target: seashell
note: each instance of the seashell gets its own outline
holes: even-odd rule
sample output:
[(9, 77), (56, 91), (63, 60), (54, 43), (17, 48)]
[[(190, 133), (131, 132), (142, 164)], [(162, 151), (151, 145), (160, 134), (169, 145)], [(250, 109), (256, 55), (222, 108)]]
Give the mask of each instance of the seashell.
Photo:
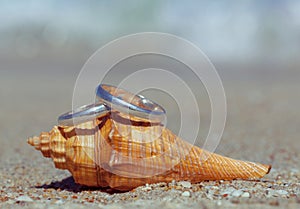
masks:
[[(69, 170), (73, 176), (76, 183), (89, 186), (104, 187), (108, 186), (114, 189), (126, 191), (145, 184), (186, 180), (194, 183), (206, 180), (224, 180), (261, 178), (270, 171), (271, 166), (258, 163), (236, 160), (206, 151), (190, 144), (177, 136), (159, 123), (152, 122), (132, 116), (127, 116), (119, 112), (113, 111), (102, 117), (72, 126), (56, 126), (49, 132), (42, 132), (39, 137), (28, 138), (28, 143), (41, 151), (44, 156), (53, 159), (56, 168)], [(157, 137), (156, 133), (160, 133)]]

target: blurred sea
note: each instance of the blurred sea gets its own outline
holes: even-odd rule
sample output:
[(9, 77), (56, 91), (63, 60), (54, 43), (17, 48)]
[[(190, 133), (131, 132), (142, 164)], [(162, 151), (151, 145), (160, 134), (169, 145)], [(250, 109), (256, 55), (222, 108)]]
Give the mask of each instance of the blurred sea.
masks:
[[(82, 65), (91, 54), (106, 43), (122, 36), (139, 32), (152, 31), (170, 33), (186, 39), (197, 45), (215, 63), (239, 63), (278, 64), (290, 67), (298, 64), (300, 49), (300, 2), (291, 0), (259, 1), (261, 0), (225, 1), (132, 1), (59, 1), (55, 0), (43, 1), (33, 0), (29, 1), (0, 1), (0, 59), (1, 63), (0, 70), (33, 70), (33, 69), (44, 72), (66, 63), (72, 72), (76, 63)], [(43, 67), (34, 65), (40, 62)]]

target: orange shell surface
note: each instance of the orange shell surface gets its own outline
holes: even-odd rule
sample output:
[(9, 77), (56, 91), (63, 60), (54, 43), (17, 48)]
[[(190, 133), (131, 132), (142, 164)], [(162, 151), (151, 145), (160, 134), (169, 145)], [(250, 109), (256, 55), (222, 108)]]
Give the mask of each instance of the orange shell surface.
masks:
[(119, 190), (126, 191), (147, 183), (165, 182), (187, 180), (193, 183), (205, 180), (223, 180), (260, 178), (269, 172), (271, 166), (258, 163), (236, 160), (206, 151), (190, 144), (177, 136), (159, 123), (151, 122), (133, 117), (129, 118), (123, 115), (118, 112), (114, 112), (100, 118), (73, 126), (56, 126), (49, 132), (42, 132), (39, 137), (28, 138), (28, 143), (41, 151), (44, 156), (50, 158), (54, 161), (56, 168), (69, 170), (72, 174), (76, 182), (83, 185), (91, 186), (110, 187)]

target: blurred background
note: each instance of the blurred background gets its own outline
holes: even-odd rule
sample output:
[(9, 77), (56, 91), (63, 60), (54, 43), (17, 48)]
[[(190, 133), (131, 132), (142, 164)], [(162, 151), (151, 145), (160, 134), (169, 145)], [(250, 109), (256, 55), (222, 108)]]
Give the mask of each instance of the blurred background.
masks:
[[(26, 1), (0, 0), (0, 104), (2, 108), (0, 112), (0, 140), (2, 147), (10, 147), (10, 139), (17, 139), (17, 143), (25, 145), (28, 135), (38, 134), (42, 130), (49, 130), (56, 122), (57, 115), (71, 109), (73, 89), (77, 75), (88, 58), (98, 49), (108, 42), (125, 35), (148, 31), (170, 33), (184, 38), (196, 44), (210, 59), (219, 73), (224, 85), (228, 102), (228, 110), (227, 125), (218, 151), (234, 156), (241, 146), (246, 146), (251, 150), (236, 155), (245, 158), (253, 149), (262, 154), (276, 136), (278, 146), (295, 147), (299, 146), (297, 133), (299, 110), (299, 104), (300, 47), (300, 2), (291, 0), (195, 1), (140, 1), (81, 1), (49, 0), (45, 1), (31, 0)], [(240, 146), (234, 139), (243, 140)], [(4, 149), (2, 155), (10, 150)], [(251, 160), (260, 159), (253, 156)], [(267, 159), (268, 163), (273, 159)]]
[[(254, 0), (232, 1), (188, 1), (184, 3), (180, 1), (126, 1), (77, 1), (60, 1), (50, 0), (41, 2), (36, 0), (25, 1), (9, 1), (1, 0), (0, 5), (0, 41), (1, 71), (20, 70), (20, 65), (31, 70), (45, 71), (49, 68), (56, 68), (63, 63), (75, 64), (81, 64), (96, 50), (110, 41), (127, 34), (149, 31), (153, 31), (170, 33), (180, 36), (193, 42), (205, 52), (213, 62), (256, 63), (268, 63), (279, 64), (290, 67), (298, 61), (300, 49), (299, 45), (300, 39), (300, 2), (290, 0), (268, 0), (264, 1)], [(41, 63), (45, 62), (46, 67), (42, 68), (34, 66), (38, 64), (37, 60)]]

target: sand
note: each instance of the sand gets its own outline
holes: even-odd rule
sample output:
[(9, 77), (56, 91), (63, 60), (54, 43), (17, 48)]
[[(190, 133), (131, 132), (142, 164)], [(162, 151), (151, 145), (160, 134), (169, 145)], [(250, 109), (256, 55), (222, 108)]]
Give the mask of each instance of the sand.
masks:
[(293, 76), (287, 76), (283, 77), (274, 75), (261, 78), (259, 73), (255, 76), (231, 76), (224, 72), (220, 72), (227, 96), (228, 110), (227, 122), (223, 137), (216, 152), (233, 158), (272, 164), (273, 168), (269, 174), (260, 180), (244, 181), (240, 180), (230, 181), (208, 181), (190, 185), (188, 182), (180, 182), (162, 183), (142, 186), (128, 192), (121, 193), (105, 188), (88, 188), (76, 184), (68, 171), (55, 169), (52, 160), (42, 157), (41, 153), (35, 150), (26, 143), (27, 138), (33, 135), (37, 135), (42, 131), (49, 131), (56, 122), (57, 116), (71, 108), (72, 91), (76, 75), (70, 77), (38, 74), (13, 73), (5, 72), (0, 77), (0, 102), (1, 106), (0, 117), (0, 208), (121, 208), (168, 208), (172, 209), (181, 208), (300, 208), (300, 149), (299, 136), (300, 100), (299, 95), (300, 85), (298, 80)]

